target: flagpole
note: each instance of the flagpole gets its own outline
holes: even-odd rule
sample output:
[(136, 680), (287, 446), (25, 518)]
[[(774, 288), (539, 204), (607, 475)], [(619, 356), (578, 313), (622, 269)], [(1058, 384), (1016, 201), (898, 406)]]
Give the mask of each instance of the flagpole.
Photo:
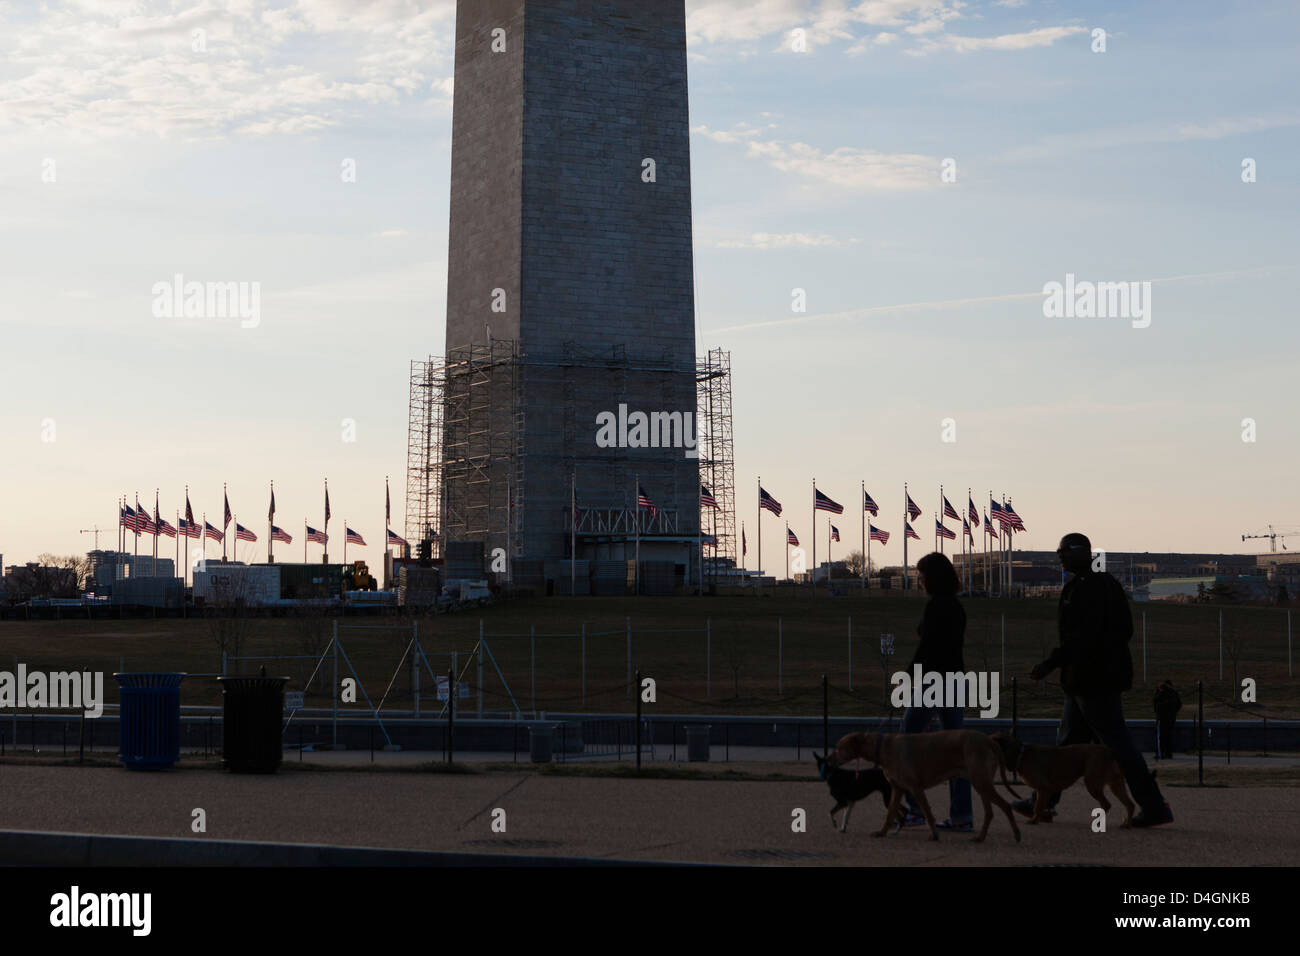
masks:
[(699, 596), (704, 597), (703, 582), (703, 561), (702, 538), (703, 509), (700, 491), (697, 491), (697, 510), (699, 517), (697, 524), (697, 554), (699, 563), (698, 569)]
[(307, 548), (308, 542), (308, 537), (307, 530), (308, 526), (306, 517), (304, 520), (304, 534), (303, 538), (304, 542), (303, 544), (304, 550), (304, 564), (306, 564), (308, 560)]
[(140, 523), (139, 516), (139, 509), (138, 492), (136, 492), (135, 497), (136, 510), (135, 519), (133, 523), (135, 536), (134, 550), (132, 568), (132, 575), (133, 577), (138, 569), (138, 547)]
[[(996, 580), (997, 588), (999, 595), (1001, 594), (1000, 540), (1000, 536), (998, 541), (999, 565), (995, 579), (991, 563), (988, 569), (989, 590), (991, 595)], [(992, 530), (993, 528), (993, 519), (989, 516), (988, 525), (991, 539), (993, 536)], [(989, 492), (990, 508), (993, 503), (991, 488)], [(999, 534), (1000, 532), (1000, 524), (999, 526)]]
[(944, 497), (942, 483), (940, 486), (941, 497), (941, 501), (939, 517), (936, 521), (936, 534), (939, 546), (938, 549), (941, 554), (943, 550), (943, 536), (938, 534), (938, 526), (946, 516), (946, 512), (944, 508), (944, 503), (946, 499)]
[(761, 597), (762, 556), (761, 543), (761, 517), (762, 507), (761, 503), (762, 497), (761, 480), (761, 476), (758, 476), (759, 500), (756, 519), (757, 519), (757, 544), (758, 550), (757, 554), (756, 595)]
[[(1009, 596), (1013, 586), (1013, 569), (1012, 565), (1013, 551), (1013, 542), (1015, 530), (1014, 522), (1008, 522), (1007, 551), (1007, 588)], [(1006, 502), (1004, 498), (1004, 512), (1006, 509)]]
[(866, 588), (867, 560), (866, 561), (867, 549), (865, 507), (865, 482), (863, 479), (862, 484), (862, 549), (863, 556), (862, 579), (862, 589), (865, 594)]
[(344, 540), (343, 563), (346, 568), (347, 562), (347, 555), (348, 533), (348, 526), (345, 517), (344, 522), (345, 531), (344, 534)]
[(903, 590), (905, 595), (909, 589), (908, 550), (908, 541), (907, 528), (910, 515), (910, 510), (908, 507), (910, 500), (907, 483), (905, 481), (905, 525), (903, 535), (904, 558), (903, 571)]
[(570, 596), (575, 595), (576, 577), (576, 527), (577, 523), (576, 510), (576, 464), (571, 470), (571, 585)]
[(639, 597), (639, 532), (640, 502), (639, 473), (634, 473), (634, 490), (633, 507), (635, 544), (634, 551), (634, 595)]
[(815, 573), (817, 565), (816, 560), (816, 536), (815, 531), (816, 493), (815, 476), (812, 480), (813, 494), (813, 511), (811, 516), (812, 554), (811, 568), (812, 588), (812, 596), (816, 597), (816, 580)]
[(206, 562), (206, 541), (207, 531), (206, 512), (203, 512), (203, 525), (201, 529), (201, 546), (203, 553), (202, 563), (205, 568)]
[(328, 491), (328, 479), (324, 478), (325, 496), (324, 521), (323, 533), (324, 537), (323, 548), (323, 555), (322, 564), (328, 564), (328, 526), (329, 514)]
[(789, 560), (789, 550), (790, 546), (789, 541), (789, 527), (788, 520), (785, 524), (787, 533), (785, 538), (786, 546), (785, 544), (786, 560), (786, 580), (790, 581)]
[(273, 479), (270, 483), (271, 493), (271, 505), (268, 512), (268, 564), (273, 564), (273, 546), (274, 542), (273, 537), (274, 497)]

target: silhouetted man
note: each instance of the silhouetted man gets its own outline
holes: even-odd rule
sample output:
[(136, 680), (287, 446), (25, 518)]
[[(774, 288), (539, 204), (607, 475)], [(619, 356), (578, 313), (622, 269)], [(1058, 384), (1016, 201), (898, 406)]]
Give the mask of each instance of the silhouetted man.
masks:
[[(1121, 693), (1132, 688), (1133, 665), (1128, 645), (1133, 633), (1132, 618), (1122, 586), (1108, 572), (1093, 570), (1090, 540), (1084, 535), (1074, 532), (1063, 537), (1057, 552), (1063, 568), (1074, 575), (1063, 587), (1058, 606), (1059, 645), (1047, 659), (1033, 668), (1030, 677), (1039, 681), (1059, 667), (1066, 700), (1057, 736), (1057, 746), (1098, 741), (1114, 750), (1134, 799), (1140, 807), (1131, 824), (1136, 827), (1149, 827), (1172, 822), (1173, 816), (1143, 758), (1134, 745), (1123, 717)], [(1033, 798), (1014, 803), (1016, 810), (1028, 816), (1033, 814)], [(1050, 806), (1056, 806), (1060, 793), (1052, 795)]]
[(1157, 733), (1155, 759), (1171, 759), (1173, 755), (1173, 743), (1176, 724), (1176, 717), (1182, 706), (1181, 699), (1171, 682), (1167, 680), (1160, 685), (1154, 697), (1153, 702), (1157, 720)]

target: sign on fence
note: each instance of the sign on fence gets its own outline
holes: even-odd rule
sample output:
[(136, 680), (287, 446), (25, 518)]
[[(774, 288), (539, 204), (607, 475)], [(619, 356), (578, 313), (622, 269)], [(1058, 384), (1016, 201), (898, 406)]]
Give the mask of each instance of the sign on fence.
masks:
[(284, 707), (289, 710), (295, 710), (304, 708), (304, 700), (305, 694), (301, 691), (285, 691)]
[[(449, 698), (449, 678), (444, 675), (437, 676), (437, 700), (446, 702)], [(470, 688), (468, 682), (459, 682), (457, 696), (461, 699), (468, 699), (470, 696)]]

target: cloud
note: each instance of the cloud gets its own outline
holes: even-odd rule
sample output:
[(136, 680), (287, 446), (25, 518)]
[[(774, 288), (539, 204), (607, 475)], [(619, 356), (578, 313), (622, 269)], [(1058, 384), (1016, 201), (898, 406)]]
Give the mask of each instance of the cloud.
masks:
[(834, 247), (860, 243), (861, 239), (853, 238), (843, 240), (823, 234), (793, 233), (777, 234), (756, 232), (743, 239), (722, 240), (713, 244), (718, 248), (729, 248), (770, 249), (799, 247), (803, 248), (816, 247)]
[(146, 134), (198, 139), (316, 132), (352, 118), (358, 105), (395, 104), (418, 95), (449, 103), (454, 0), (376, 0), (364, 4), (343, 0), (225, 0), (220, 5), (207, 0), (183, 8), (157, 0), (133, 3), (51, 4), (19, 18), (14, 7), (0, 2), (0, 130), (64, 131), (80, 139)]
[(1073, 155), (1082, 150), (1120, 148), (1159, 143), (1214, 140), (1300, 125), (1300, 113), (1217, 118), (1196, 122), (1166, 123), (1142, 123), (1075, 133), (1056, 134), (1042, 138), (1038, 142), (1015, 148), (997, 157), (997, 162), (1033, 161), (1063, 155)]
[(1047, 27), (1025, 32), (986, 37), (975, 37), (947, 34), (937, 37), (924, 37), (919, 49), (907, 51), (915, 55), (924, 55), (939, 51), (949, 51), (964, 53), (992, 50), (1001, 51), (1015, 51), (1051, 45), (1061, 38), (1088, 32), (1084, 26)]
[(791, 48), (791, 31), (802, 28), (808, 51), (838, 40), (856, 40), (850, 51), (859, 52), (866, 48), (859, 45), (871, 38), (858, 36), (863, 27), (917, 28), (913, 32), (929, 32), (942, 29), (943, 22), (960, 17), (966, 3), (961, 0), (867, 0), (855, 3), (842, 0), (700, 0), (689, 4), (687, 18), (688, 43), (693, 46), (749, 43), (780, 34), (777, 51), (789, 52)]
[[(1042, 301), (1043, 293), (1041, 289), (1036, 291), (942, 300), (929, 300), (882, 306), (874, 306), (840, 312), (807, 315), (734, 325), (708, 330), (709, 334), (744, 331), (812, 322), (849, 321), (887, 313), (954, 308), (1000, 302), (1036, 299)], [(1233, 279), (1266, 276), (1276, 271), (1290, 271), (1300, 268), (1294, 265), (1283, 265), (1170, 276), (1146, 280), (1154, 284), (1206, 279)]]

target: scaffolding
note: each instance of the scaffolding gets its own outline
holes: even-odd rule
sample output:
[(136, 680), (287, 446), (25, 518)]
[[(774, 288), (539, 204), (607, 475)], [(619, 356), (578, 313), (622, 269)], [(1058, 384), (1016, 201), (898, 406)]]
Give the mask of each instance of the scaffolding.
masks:
[(486, 554), (499, 547), (511, 558), (519, 556), (524, 476), (522, 379), (516, 342), (495, 339), (489, 343), (450, 350), (445, 358), (412, 363), (412, 383), (408, 421), (407, 532), (418, 540), (433, 539), (432, 556), (445, 556), (447, 541), (481, 540)]
[(408, 454), (406, 492), (405, 537), (413, 548), (423, 541), (431, 541), (431, 557), (442, 557), (439, 529), (441, 524), (441, 456), (446, 379), (445, 366), (440, 357), (431, 357), (426, 361), (415, 360), (411, 362), (410, 398), (408, 420)]
[(711, 535), (716, 543), (713, 548), (706, 548), (704, 567), (715, 585), (720, 573), (737, 567), (733, 431), (730, 353), (717, 347), (697, 361), (697, 414), (699, 422), (699, 466), (701, 481), (707, 484), (718, 507), (714, 508), (701, 506), (700, 531)]
[[(657, 538), (677, 540), (694, 552), (695, 530), (688, 519), (700, 511), (701, 532), (716, 537), (716, 546), (703, 549), (713, 582), (737, 561), (729, 353), (717, 348), (684, 368), (669, 355), (631, 359), (622, 345), (592, 348), (567, 340), (555, 354), (526, 359), (512, 340), (497, 341), (450, 350), (446, 357), (412, 362), (409, 418), (406, 523), (408, 541), (433, 540), (432, 556), (447, 556), (447, 541), (483, 540), (486, 555), (498, 546), (506, 549), (510, 574), (517, 559), (570, 555), (570, 528), (579, 542), (579, 557), (589, 548)], [(666, 410), (695, 407), (694, 428), (687, 414), (687, 430), (698, 444), (679, 456), (642, 456), (594, 445), (594, 414), (620, 398)], [(540, 519), (553, 506), (564, 523), (541, 529), (544, 538), (558, 528), (557, 540), (539, 540), (532, 528), (525, 543), (525, 462), (534, 476), (534, 512)], [(525, 374), (535, 403), (551, 395), (556, 405), (537, 404), (530, 449), (525, 453)], [(634, 474), (658, 505), (654, 516), (637, 507)], [(699, 482), (707, 482), (719, 508), (700, 509)], [(570, 475), (576, 475), (578, 510), (576, 523), (569, 502)]]

